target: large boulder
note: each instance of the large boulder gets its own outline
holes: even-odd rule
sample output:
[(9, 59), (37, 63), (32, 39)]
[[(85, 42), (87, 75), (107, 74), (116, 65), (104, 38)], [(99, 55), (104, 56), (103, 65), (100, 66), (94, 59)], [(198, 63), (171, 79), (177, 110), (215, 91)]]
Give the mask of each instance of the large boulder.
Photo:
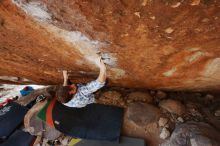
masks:
[(152, 105), (145, 103), (134, 102), (129, 104), (125, 114), (123, 126), (123, 134), (129, 136), (135, 137), (144, 138), (149, 145), (154, 146), (158, 146), (159, 144), (160, 139), (159, 137), (160, 131), (158, 126), (157, 125), (157, 121), (159, 120), (160, 114), (160, 110), (156, 107)]
[(137, 125), (141, 127), (143, 127), (147, 125), (155, 122), (157, 123), (158, 120), (160, 115), (160, 112), (158, 108), (154, 106), (149, 104), (139, 103), (132, 103), (128, 105), (128, 118)]
[(220, 142), (220, 132), (208, 124), (207, 123), (199, 122), (188, 122), (177, 126), (173, 132), (169, 140), (168, 140), (160, 145), (162, 146), (219, 146)]

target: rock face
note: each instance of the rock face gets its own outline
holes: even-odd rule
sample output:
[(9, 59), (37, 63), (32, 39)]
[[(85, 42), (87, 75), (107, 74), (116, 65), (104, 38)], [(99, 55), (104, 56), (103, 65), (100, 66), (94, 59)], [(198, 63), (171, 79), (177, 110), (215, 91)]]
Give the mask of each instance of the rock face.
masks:
[(177, 126), (175, 130), (173, 132), (169, 140), (168, 140), (161, 145), (163, 146), (210, 146), (219, 146), (220, 140), (220, 135), (219, 131), (218, 131), (211, 126), (205, 123), (187, 122), (187, 123)]
[(114, 85), (126, 87), (172, 89), (172, 90), (183, 89), (193, 90), (206, 89), (218, 89), (220, 86), (220, 77), (219, 73), (220, 65), (220, 16), (219, 9), (220, 1), (202, 1), (195, 4), (190, 1), (166, 1), (158, 0), (154, 1), (138, 0), (121, 0), (123, 1), (109, 0), (102, 1), (96, 0), (87, 0), (83, 1), (79, 0), (52, 1), (42, 0), (1, 0), (0, 5), (0, 72), (0, 82), (21, 83), (57, 84), (62, 82), (61, 70), (66, 69), (71, 73), (71, 79), (75, 82), (85, 82), (95, 78), (98, 73), (98, 69), (94, 62), (99, 53), (108, 65), (108, 75), (110, 85)]

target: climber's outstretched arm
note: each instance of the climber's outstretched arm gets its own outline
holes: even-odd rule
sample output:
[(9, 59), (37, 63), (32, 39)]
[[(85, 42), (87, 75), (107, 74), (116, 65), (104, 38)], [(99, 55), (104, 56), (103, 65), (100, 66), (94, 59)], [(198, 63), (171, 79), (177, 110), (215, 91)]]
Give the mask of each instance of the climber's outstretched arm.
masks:
[(99, 75), (97, 79), (100, 83), (104, 83), (106, 80), (106, 67), (102, 59), (101, 60), (101, 56), (98, 61), (98, 65), (100, 69), (100, 71)]
[(64, 78), (63, 86), (67, 86), (68, 84), (68, 75), (66, 70), (64, 70), (63, 73), (63, 80)]

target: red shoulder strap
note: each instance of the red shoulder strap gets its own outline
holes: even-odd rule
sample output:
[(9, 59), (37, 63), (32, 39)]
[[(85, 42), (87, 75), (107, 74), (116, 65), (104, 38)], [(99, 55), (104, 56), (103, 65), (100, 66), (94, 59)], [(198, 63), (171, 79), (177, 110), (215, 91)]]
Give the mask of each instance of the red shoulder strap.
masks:
[(50, 127), (54, 128), (54, 125), (52, 115), (52, 111), (56, 101), (56, 98), (54, 98), (50, 103), (47, 109), (46, 116), (46, 122)]

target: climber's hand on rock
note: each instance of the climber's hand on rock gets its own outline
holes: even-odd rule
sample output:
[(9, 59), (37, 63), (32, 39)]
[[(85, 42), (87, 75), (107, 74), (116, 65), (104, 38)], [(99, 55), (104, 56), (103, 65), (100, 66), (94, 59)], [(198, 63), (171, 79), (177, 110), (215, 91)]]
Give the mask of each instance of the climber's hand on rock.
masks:
[(67, 86), (68, 84), (68, 74), (66, 70), (63, 70), (63, 77), (64, 79), (63, 86)]
[(98, 57), (97, 60), (97, 65), (99, 66), (100, 70), (105, 71), (106, 70), (106, 66), (104, 62), (101, 57)]
[(63, 70), (63, 77), (64, 79), (68, 79), (68, 74), (66, 70)]
[(105, 83), (106, 79), (106, 67), (104, 62), (100, 56), (98, 59), (98, 62), (97, 62), (100, 69), (100, 72), (98, 77), (97, 80), (102, 83)]

